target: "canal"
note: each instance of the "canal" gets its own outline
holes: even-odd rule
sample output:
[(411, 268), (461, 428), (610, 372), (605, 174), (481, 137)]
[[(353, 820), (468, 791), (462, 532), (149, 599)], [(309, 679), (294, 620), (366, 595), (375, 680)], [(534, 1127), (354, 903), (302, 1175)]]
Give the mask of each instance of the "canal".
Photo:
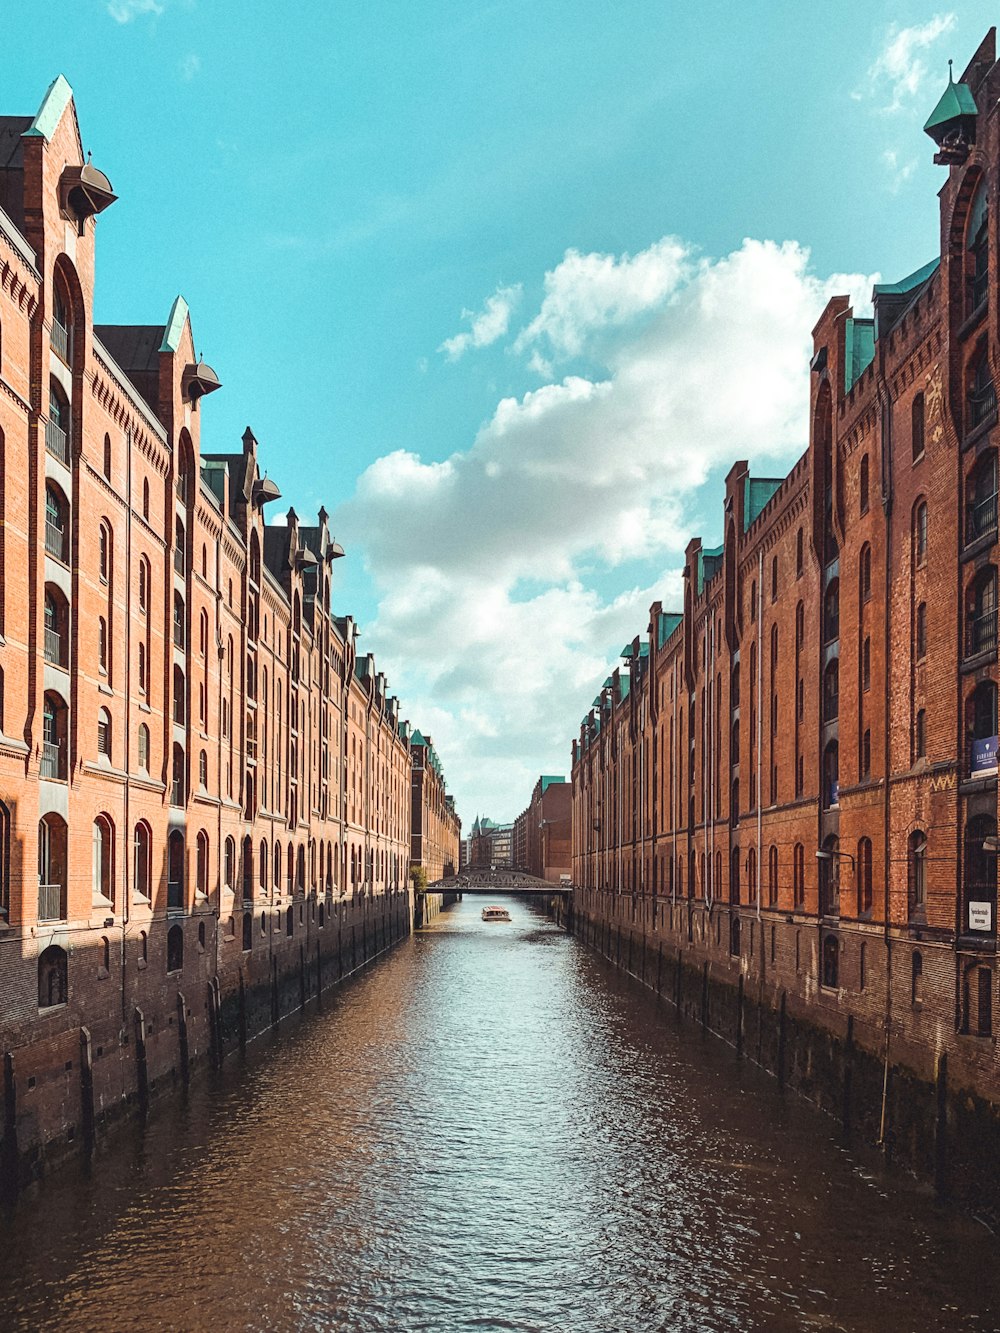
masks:
[(145, 1127), (119, 1130), (89, 1170), (72, 1166), (47, 1181), (0, 1221), (0, 1330), (82, 1330), (468, 1330), (639, 1331), (650, 1330), (943, 1330), (1000, 1328), (997, 1241), (984, 1228), (938, 1207), (925, 1191), (841, 1150), (834, 1125), (701, 1031), (518, 901), (510, 901), (511, 925), (481, 922), (482, 899), (467, 899), (338, 990), (193, 1088), (189, 1097), (156, 1107)]

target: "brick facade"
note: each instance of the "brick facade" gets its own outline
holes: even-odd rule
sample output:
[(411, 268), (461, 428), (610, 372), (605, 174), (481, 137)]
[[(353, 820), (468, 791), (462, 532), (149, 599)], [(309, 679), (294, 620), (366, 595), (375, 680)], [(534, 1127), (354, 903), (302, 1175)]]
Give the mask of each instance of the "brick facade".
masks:
[(513, 865), (541, 879), (557, 883), (571, 874), (571, 845), (572, 786), (562, 777), (542, 775), (536, 782), (529, 805), (515, 820), (513, 838)]
[(423, 867), (429, 884), (456, 874), (460, 860), (461, 822), (456, 811), (453, 797), (447, 793), (442, 767), (431, 738), (415, 730), (409, 737), (411, 762), (411, 839), (410, 868)]
[(954, 154), (940, 196), (941, 256), (902, 282), (875, 287), (873, 320), (856, 319), (846, 297), (831, 300), (813, 331), (809, 448), (785, 478), (759, 478), (740, 460), (727, 476), (718, 548), (691, 541), (685, 559), (683, 604), (671, 612), (654, 603), (647, 634), (635, 637), (601, 691), (573, 746), (573, 872), (580, 913), (676, 945), (719, 978), (757, 980), (773, 1005), (795, 1003), (810, 1022), (854, 1040), (930, 1081), (945, 1054), (951, 1081), (996, 1101), (1000, 1090), (994, 1034), (1000, 1027), (997, 943), (997, 424), (995, 389), (1000, 331), (997, 268), (1000, 131), (992, 111), (1000, 92), (992, 32), (962, 78), (981, 109)]
[(108, 203), (107, 180), (85, 167), (72, 94), (61, 78), (50, 88), (37, 117), (0, 117), (0, 1031), (5, 1059), (5, 1153), (39, 1151), (56, 1134), (70, 1134), (79, 1118), (79, 1093), (40, 1092), (45, 1079), (77, 1084), (81, 1043), (118, 1056), (105, 1076), (90, 1053), (86, 1105), (104, 1109), (134, 1094), (141, 1047), (143, 1078), (178, 1070), (224, 1030), (217, 1017), (238, 992), (241, 1031), (253, 1030), (258, 997), (268, 1022), (282, 1008), (285, 979), (303, 996), (326, 976), (324, 955), (336, 956), (340, 970), (409, 926), (410, 754), (398, 708), (372, 658), (358, 654), (355, 624), (329, 610), (336, 545), (324, 511), (308, 526), (291, 509), (278, 526), (264, 521), (280, 492), (265, 476), (252, 430), (229, 452), (208, 452), (201, 434), (202, 401), (219, 385), (213, 371), (197, 360), (187, 305), (178, 297), (165, 322), (144, 326), (93, 326), (95, 207)]

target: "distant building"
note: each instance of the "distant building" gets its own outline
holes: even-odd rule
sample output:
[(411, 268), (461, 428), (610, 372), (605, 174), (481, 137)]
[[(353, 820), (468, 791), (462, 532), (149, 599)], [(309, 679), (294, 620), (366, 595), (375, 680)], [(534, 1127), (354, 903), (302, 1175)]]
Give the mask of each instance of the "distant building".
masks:
[(514, 866), (538, 877), (558, 883), (562, 877), (570, 875), (572, 846), (571, 827), (572, 787), (564, 776), (542, 775), (535, 784), (530, 803), (514, 823), (513, 844)]
[(470, 866), (481, 868), (511, 868), (513, 864), (513, 832), (515, 827), (511, 824), (499, 825), (487, 817), (477, 816), (470, 837), (469, 860)]
[(461, 822), (455, 809), (454, 798), (447, 793), (442, 767), (431, 738), (416, 730), (410, 734), (411, 780), (411, 868), (422, 867), (426, 872), (428, 882), (433, 883), (442, 878), (456, 874), (460, 862)]

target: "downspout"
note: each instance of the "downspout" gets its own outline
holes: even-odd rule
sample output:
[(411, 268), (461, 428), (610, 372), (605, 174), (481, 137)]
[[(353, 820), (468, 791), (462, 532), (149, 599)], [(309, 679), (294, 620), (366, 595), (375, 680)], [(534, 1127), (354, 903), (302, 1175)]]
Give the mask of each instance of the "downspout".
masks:
[(763, 546), (758, 550), (757, 613), (757, 707), (756, 730), (757, 762), (757, 800), (756, 897), (756, 916), (759, 923), (761, 919), (761, 888), (762, 874), (761, 851), (762, 829), (762, 691), (763, 668), (762, 645), (763, 604)]
[(889, 775), (891, 771), (890, 728), (890, 711), (891, 699), (889, 663), (890, 658), (892, 541), (892, 404), (884, 370), (884, 340), (875, 342), (878, 352), (879, 396), (882, 417), (883, 463), (883, 507), (886, 523), (886, 542), (884, 588), (884, 683), (883, 830), (883, 878), (884, 882), (883, 921), (885, 952), (886, 997), (885, 1002), (885, 1046), (878, 1146), (885, 1149), (892, 1010), (890, 907), (890, 842), (891, 820)]

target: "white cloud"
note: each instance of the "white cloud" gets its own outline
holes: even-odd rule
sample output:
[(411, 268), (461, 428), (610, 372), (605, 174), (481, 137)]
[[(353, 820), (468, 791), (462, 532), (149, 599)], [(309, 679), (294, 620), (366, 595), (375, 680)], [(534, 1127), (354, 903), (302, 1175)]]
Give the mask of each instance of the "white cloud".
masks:
[(126, 24), (139, 15), (146, 14), (161, 15), (164, 11), (164, 4), (159, 0), (108, 0), (107, 9), (111, 17), (120, 24)]
[(869, 71), (869, 84), (873, 96), (889, 99), (881, 109), (890, 112), (898, 111), (924, 91), (928, 80), (928, 68), (923, 54), (942, 36), (955, 28), (956, 18), (954, 13), (937, 14), (923, 24), (902, 28), (894, 23), (888, 30), (882, 49)]
[[(568, 373), (516, 398), (503, 399), (468, 449), (430, 463), (404, 449), (380, 458), (359, 477), (355, 494), (334, 517), (339, 538), (363, 551), (380, 596), (378, 615), (365, 634), (416, 724), (431, 731), (464, 816), (477, 807), (499, 819), (520, 809), (500, 809), (502, 799), (525, 802), (538, 772), (567, 770), (571, 740), (621, 645), (646, 629), (649, 604), (660, 596), (668, 610), (679, 604), (679, 566), (697, 490), (712, 469), (744, 456), (766, 471), (789, 465), (807, 440), (809, 333), (830, 295), (849, 291), (859, 306), (869, 294), (873, 276), (812, 274), (802, 246), (748, 240), (722, 260), (701, 259), (673, 237), (635, 256), (569, 255), (548, 276), (540, 309), (514, 342), (525, 352), (540, 342), (554, 361), (586, 353), (591, 374)], [(624, 561), (644, 560), (643, 587), (621, 574)], [(601, 590), (625, 584), (629, 590), (610, 598)]]
[(195, 53), (188, 53), (179, 63), (179, 69), (181, 76), (184, 80), (189, 82), (193, 80), (201, 70), (202, 61), (199, 55)]
[(917, 159), (911, 158), (904, 162), (900, 161), (900, 154), (894, 148), (883, 151), (882, 158), (887, 173), (886, 180), (891, 193), (897, 193), (902, 187), (913, 175), (917, 166)]
[(521, 284), (510, 286), (500, 286), (486, 301), (482, 310), (478, 312), (463, 309), (462, 318), (471, 321), (471, 328), (445, 340), (438, 349), (446, 353), (449, 360), (458, 360), (467, 350), (491, 345), (507, 334), (512, 314), (520, 302), (522, 295)]

